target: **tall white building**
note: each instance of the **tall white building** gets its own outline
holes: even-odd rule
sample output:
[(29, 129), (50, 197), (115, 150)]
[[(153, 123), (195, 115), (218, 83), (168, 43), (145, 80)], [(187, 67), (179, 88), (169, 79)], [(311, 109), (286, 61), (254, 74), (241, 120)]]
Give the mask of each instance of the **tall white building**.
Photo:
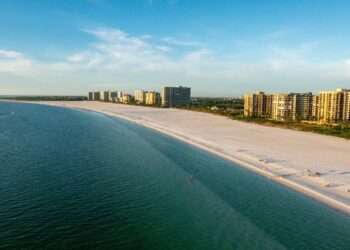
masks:
[(139, 104), (144, 104), (146, 100), (146, 94), (147, 92), (143, 90), (135, 90), (134, 93), (135, 102)]
[(123, 91), (117, 91), (117, 102), (120, 102), (121, 103), (123, 99), (123, 95), (124, 95)]

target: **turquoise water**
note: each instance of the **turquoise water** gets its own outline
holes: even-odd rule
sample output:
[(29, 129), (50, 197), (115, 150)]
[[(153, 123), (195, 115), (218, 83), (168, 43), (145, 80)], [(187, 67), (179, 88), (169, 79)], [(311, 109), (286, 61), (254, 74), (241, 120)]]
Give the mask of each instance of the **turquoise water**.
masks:
[(350, 249), (350, 217), (236, 165), (164, 135), (128, 122), (99, 114), (37, 105), (0, 103), (0, 249), (194, 249), (346, 249)]

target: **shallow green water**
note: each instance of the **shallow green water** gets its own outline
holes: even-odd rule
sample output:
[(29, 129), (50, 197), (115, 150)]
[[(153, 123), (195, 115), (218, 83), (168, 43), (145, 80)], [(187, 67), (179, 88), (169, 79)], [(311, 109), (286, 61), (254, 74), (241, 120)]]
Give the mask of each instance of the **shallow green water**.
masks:
[(311, 199), (268, 180), (245, 169), (183, 143), (153, 131), (124, 121), (99, 114), (37, 105), (0, 103), (0, 249), (157, 249), (322, 249), (350, 249), (350, 218)]

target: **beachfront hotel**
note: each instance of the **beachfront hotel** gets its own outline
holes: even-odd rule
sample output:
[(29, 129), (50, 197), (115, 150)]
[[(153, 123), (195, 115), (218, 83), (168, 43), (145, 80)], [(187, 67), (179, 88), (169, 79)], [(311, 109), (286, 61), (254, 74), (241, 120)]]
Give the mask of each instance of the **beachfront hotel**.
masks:
[(113, 102), (117, 102), (117, 99), (118, 91), (111, 91), (110, 94), (110, 101)]
[(291, 94), (292, 102), (292, 120), (311, 120), (312, 118), (313, 97), (313, 94), (310, 92), (306, 93), (295, 93)]
[(100, 100), (105, 102), (109, 102), (110, 100), (110, 91), (100, 91)]
[(272, 97), (272, 107), (271, 118), (274, 120), (283, 121), (292, 119), (293, 108), (292, 105), (292, 96), (288, 94), (274, 94)]
[(122, 103), (125, 104), (130, 104), (133, 100), (133, 96), (129, 94), (125, 93), (124, 93), (122, 97)]
[[(164, 107), (178, 107), (190, 104), (191, 102), (191, 88), (187, 87), (180, 86), (178, 87), (161, 87), (161, 93), (155, 91), (135, 90), (134, 92), (134, 96), (121, 91), (106, 91), (88, 92), (88, 101), (99, 101), (120, 103), (129, 104), (134, 102), (137, 104), (156, 105), (160, 105)], [(267, 105), (267, 110), (270, 110), (270, 105)], [(271, 101), (271, 98), (266, 98)]]
[(292, 93), (288, 94), (276, 94), (272, 95), (272, 99), (271, 108), (272, 109), (271, 116), (273, 120), (283, 121), (290, 120), (296, 121), (297, 120), (307, 120), (311, 119), (312, 115), (312, 103), (313, 97), (312, 93)]
[(155, 105), (159, 105), (160, 103), (160, 93), (155, 91), (136, 90), (134, 91), (134, 95), (135, 103), (138, 104)]
[(88, 100), (94, 100), (94, 92), (88, 92)]
[(143, 90), (135, 90), (134, 93), (135, 102), (138, 104), (144, 104), (146, 100), (146, 94), (147, 92)]
[(145, 104), (148, 105), (159, 105), (160, 103), (161, 98), (160, 97), (160, 93), (155, 91), (148, 91), (147, 93), (146, 91), (145, 98)]
[(271, 115), (272, 109), (272, 96), (270, 95), (266, 95), (265, 93), (260, 91), (249, 95), (245, 95), (244, 98), (244, 114), (245, 116), (258, 117), (262, 118), (264, 117), (268, 117)]
[(100, 99), (100, 92), (98, 91), (94, 92), (93, 93), (93, 99), (91, 100), (99, 101)]
[(161, 92), (161, 105), (164, 107), (177, 107), (186, 105), (190, 104), (191, 100), (191, 88), (187, 87), (180, 86), (178, 87), (162, 87)]
[(319, 110), (317, 114), (318, 118), (320, 122), (329, 123), (346, 122), (350, 122), (350, 114), (349, 116), (350, 110), (350, 89), (337, 89), (334, 91), (324, 91), (320, 92), (319, 101)]
[(350, 123), (350, 91), (349, 91), (345, 94), (344, 101), (344, 113), (343, 117), (345, 121), (349, 121)]
[(329, 123), (350, 122), (350, 90), (346, 89), (338, 89), (334, 91), (321, 91), (319, 95), (313, 95), (311, 92), (307, 93), (284, 93), (267, 95), (263, 92), (258, 92), (251, 94), (244, 95), (244, 115), (247, 117), (266, 118), (279, 121), (295, 121), (308, 120), (317, 121), (321, 123)]

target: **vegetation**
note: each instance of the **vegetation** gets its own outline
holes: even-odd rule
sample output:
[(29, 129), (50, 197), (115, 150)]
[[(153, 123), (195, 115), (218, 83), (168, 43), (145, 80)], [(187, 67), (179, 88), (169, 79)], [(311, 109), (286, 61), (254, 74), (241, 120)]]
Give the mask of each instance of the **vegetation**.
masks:
[(243, 112), (243, 100), (239, 98), (193, 98), (191, 104), (182, 108), (189, 109), (195, 111), (205, 112), (212, 113), (220, 115), (228, 116), (232, 116), (241, 115)]
[(255, 118), (245, 117), (242, 115), (238, 116), (232, 117), (233, 119), (247, 122), (251, 122), (256, 123), (261, 125), (277, 127), (291, 129), (301, 131), (305, 131), (312, 132), (320, 134), (335, 136), (347, 139), (350, 139), (350, 124), (342, 123), (344, 124), (319, 124), (302, 122), (284, 121), (277, 121), (260, 118)]
[(226, 116), (232, 119), (241, 121), (254, 123), (266, 126), (278, 127), (283, 128), (291, 129), (301, 131), (306, 131), (321, 134), (335, 136), (347, 139), (350, 139), (350, 123), (334, 124), (320, 124), (303, 122), (289, 121), (277, 121), (266, 119), (260, 118), (244, 117), (243, 113), (244, 103), (242, 99), (238, 98), (194, 98), (190, 106), (183, 108), (201, 112), (213, 113), (214, 114)]

